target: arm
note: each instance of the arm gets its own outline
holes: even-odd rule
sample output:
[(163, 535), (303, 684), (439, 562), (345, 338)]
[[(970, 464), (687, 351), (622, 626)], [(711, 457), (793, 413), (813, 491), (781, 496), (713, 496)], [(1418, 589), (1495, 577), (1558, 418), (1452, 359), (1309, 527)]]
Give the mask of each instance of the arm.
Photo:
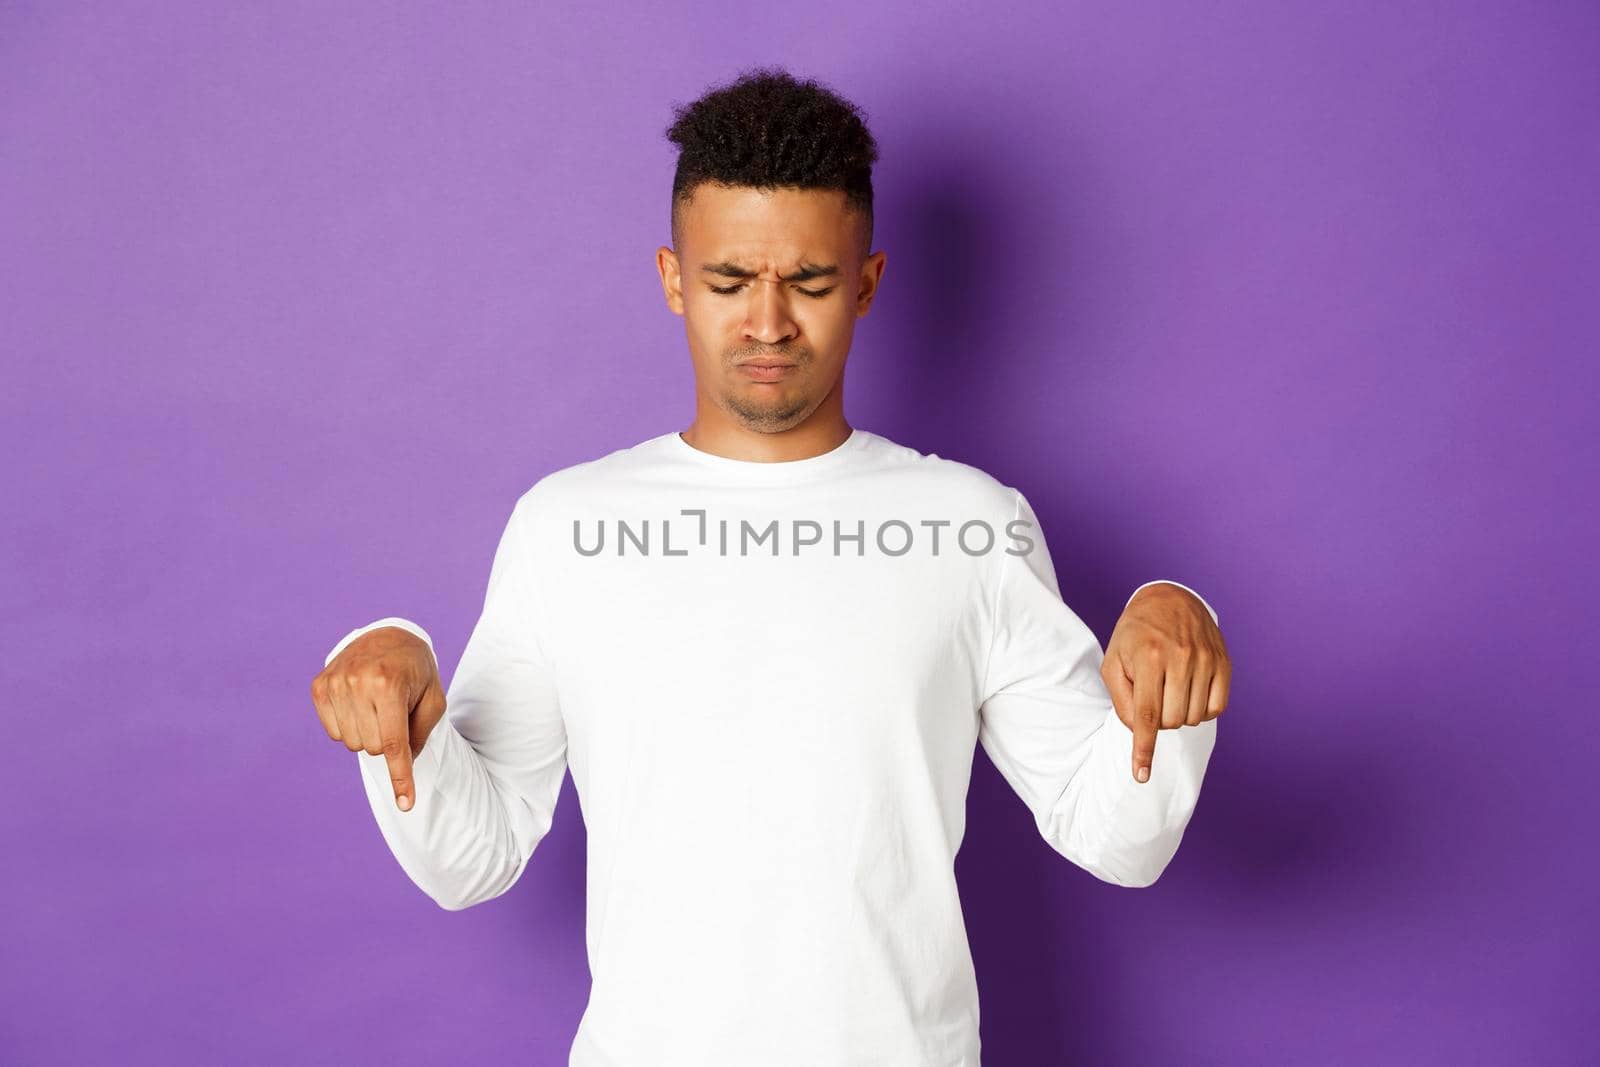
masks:
[[(432, 730), (412, 767), (417, 802), (409, 812), (399, 810), (384, 755), (356, 752), (368, 800), (383, 837), (403, 870), (419, 888), (446, 910), (459, 910), (501, 895), (519, 879), (535, 847), (550, 828), (566, 765), (566, 736), (550, 667), (536, 639), (532, 561), (521, 514), (526, 505), (520, 499), (501, 537), (490, 570), (484, 606), (448, 688), (445, 713)], [(406, 629), (434, 647), (425, 630), (403, 618), (386, 617), (350, 632), (327, 654), (325, 665), (361, 634), (387, 625)]]
[(1039, 831), (1054, 850), (1103, 881), (1134, 888), (1152, 885), (1173, 857), (1192, 814), (1215, 741), (1216, 720), (1164, 731), (1148, 783), (1137, 783), (1129, 773), (1134, 735), (1118, 716), (1100, 671), (1104, 654), (1095, 635), (1061, 599), (1053, 564), (1033, 510), (1018, 492), (1015, 517), (1031, 524), (1033, 548), (1021, 556), (1002, 551), (995, 591), (992, 638), (982, 685), (979, 740), (992, 762), (1034, 815)]

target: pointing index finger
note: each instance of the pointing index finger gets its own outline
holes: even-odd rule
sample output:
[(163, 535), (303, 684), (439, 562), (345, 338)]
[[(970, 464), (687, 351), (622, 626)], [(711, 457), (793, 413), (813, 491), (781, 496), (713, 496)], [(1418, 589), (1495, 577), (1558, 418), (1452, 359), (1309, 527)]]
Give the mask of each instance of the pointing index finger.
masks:
[(414, 806), (415, 794), (412, 757), (409, 740), (410, 710), (400, 693), (387, 693), (376, 701), (380, 739), (399, 810), (408, 811)]
[(1142, 783), (1148, 781), (1161, 720), (1164, 682), (1163, 673), (1159, 665), (1141, 660), (1135, 667), (1133, 683), (1134, 699), (1134, 713), (1132, 757), (1134, 779)]

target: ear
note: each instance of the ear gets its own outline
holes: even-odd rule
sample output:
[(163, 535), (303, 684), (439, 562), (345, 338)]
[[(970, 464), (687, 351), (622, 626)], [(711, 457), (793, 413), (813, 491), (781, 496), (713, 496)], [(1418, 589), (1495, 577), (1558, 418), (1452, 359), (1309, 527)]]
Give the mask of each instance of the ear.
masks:
[(886, 262), (886, 252), (881, 250), (871, 255), (863, 262), (857, 300), (857, 317), (864, 316), (868, 311), (878, 289)]
[(665, 299), (670, 310), (681, 317), (684, 313), (684, 304), (679, 260), (674, 250), (668, 246), (660, 246), (656, 254), (656, 260)]

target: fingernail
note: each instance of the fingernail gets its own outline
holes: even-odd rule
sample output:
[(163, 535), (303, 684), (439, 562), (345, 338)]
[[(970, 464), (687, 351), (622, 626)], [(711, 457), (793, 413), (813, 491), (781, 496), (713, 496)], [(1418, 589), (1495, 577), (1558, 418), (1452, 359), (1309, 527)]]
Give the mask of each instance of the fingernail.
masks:
[(1149, 777), (1149, 767), (1140, 767), (1137, 772), (1137, 780), (1142, 783), (1147, 782)]
[(411, 801), (409, 797), (405, 795), (398, 796), (398, 805), (401, 811), (409, 811), (411, 807)]

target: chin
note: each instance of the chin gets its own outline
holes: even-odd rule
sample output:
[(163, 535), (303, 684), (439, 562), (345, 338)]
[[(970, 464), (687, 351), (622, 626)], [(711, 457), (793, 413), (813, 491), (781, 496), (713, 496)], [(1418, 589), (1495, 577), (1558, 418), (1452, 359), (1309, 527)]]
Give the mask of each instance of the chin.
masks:
[(792, 405), (764, 410), (754, 410), (742, 405), (725, 405), (725, 409), (744, 427), (756, 432), (775, 433), (790, 429), (804, 421), (813, 409), (812, 405), (804, 405), (797, 409)]

